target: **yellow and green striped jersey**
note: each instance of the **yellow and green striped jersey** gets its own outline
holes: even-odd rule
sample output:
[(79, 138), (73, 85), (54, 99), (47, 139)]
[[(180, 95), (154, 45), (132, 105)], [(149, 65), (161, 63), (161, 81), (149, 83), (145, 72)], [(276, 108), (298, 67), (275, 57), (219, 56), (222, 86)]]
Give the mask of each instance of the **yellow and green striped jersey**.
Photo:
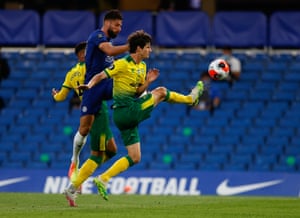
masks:
[(114, 105), (119, 106), (127, 105), (131, 103), (136, 97), (137, 88), (145, 82), (146, 74), (146, 63), (142, 61), (138, 64), (134, 61), (130, 55), (126, 56), (126, 57), (119, 59), (114, 62), (113, 66), (105, 69), (104, 71), (108, 77), (113, 79), (113, 93)]

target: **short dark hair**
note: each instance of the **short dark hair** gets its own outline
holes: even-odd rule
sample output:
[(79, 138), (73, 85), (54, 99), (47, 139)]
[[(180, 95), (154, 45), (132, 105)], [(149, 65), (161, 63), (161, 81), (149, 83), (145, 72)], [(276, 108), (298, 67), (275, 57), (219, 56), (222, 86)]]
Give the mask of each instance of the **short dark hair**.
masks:
[(78, 43), (75, 47), (75, 54), (77, 55), (80, 51), (85, 49), (87, 44), (85, 41), (83, 42)]
[(120, 11), (116, 9), (114, 9), (109, 11), (105, 14), (104, 18), (104, 22), (106, 20), (123, 20), (123, 18)]
[(128, 41), (127, 39), (129, 46), (129, 52), (132, 53), (136, 52), (136, 50), (138, 46), (142, 48), (148, 43), (152, 44), (152, 39), (151, 35), (145, 32), (143, 31), (145, 30), (139, 30), (134, 32), (128, 36)]

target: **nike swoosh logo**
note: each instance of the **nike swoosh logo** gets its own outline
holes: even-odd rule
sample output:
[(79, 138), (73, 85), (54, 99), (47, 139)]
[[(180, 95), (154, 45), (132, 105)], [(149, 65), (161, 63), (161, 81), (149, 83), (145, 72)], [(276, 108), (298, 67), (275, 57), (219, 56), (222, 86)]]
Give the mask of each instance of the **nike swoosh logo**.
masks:
[(1, 187), (17, 183), (28, 180), (30, 178), (28, 177), (19, 177), (15, 178), (3, 180), (0, 181), (0, 187)]
[(218, 195), (226, 196), (240, 194), (246, 192), (255, 190), (271, 186), (281, 183), (284, 180), (274, 180), (265, 182), (255, 183), (237, 186), (231, 187), (228, 185), (229, 181), (230, 180), (226, 179), (218, 186), (216, 191)]

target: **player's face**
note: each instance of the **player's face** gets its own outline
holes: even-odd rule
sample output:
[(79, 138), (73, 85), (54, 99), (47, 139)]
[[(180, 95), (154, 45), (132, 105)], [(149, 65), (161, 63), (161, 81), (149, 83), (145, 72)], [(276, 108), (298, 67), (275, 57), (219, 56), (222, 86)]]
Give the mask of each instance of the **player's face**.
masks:
[(111, 20), (109, 23), (108, 34), (109, 38), (115, 38), (120, 32), (122, 28), (122, 20)]
[(141, 55), (143, 59), (145, 59), (149, 58), (150, 54), (152, 51), (151, 45), (152, 44), (148, 43), (143, 47), (145, 48), (141, 49)]
[(79, 62), (85, 62), (85, 50), (84, 49), (80, 51), (79, 51), (77, 55), (78, 57)]

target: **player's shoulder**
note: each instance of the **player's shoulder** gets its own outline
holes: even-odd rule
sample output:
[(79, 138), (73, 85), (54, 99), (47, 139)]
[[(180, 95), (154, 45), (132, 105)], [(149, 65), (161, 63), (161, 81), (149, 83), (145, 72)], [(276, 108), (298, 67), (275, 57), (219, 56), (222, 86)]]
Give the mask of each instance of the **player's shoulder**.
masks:
[(95, 30), (95, 31), (91, 33), (90, 38), (92, 40), (97, 40), (108, 41), (107, 37), (106, 36), (103, 31), (102, 31), (99, 29)]

